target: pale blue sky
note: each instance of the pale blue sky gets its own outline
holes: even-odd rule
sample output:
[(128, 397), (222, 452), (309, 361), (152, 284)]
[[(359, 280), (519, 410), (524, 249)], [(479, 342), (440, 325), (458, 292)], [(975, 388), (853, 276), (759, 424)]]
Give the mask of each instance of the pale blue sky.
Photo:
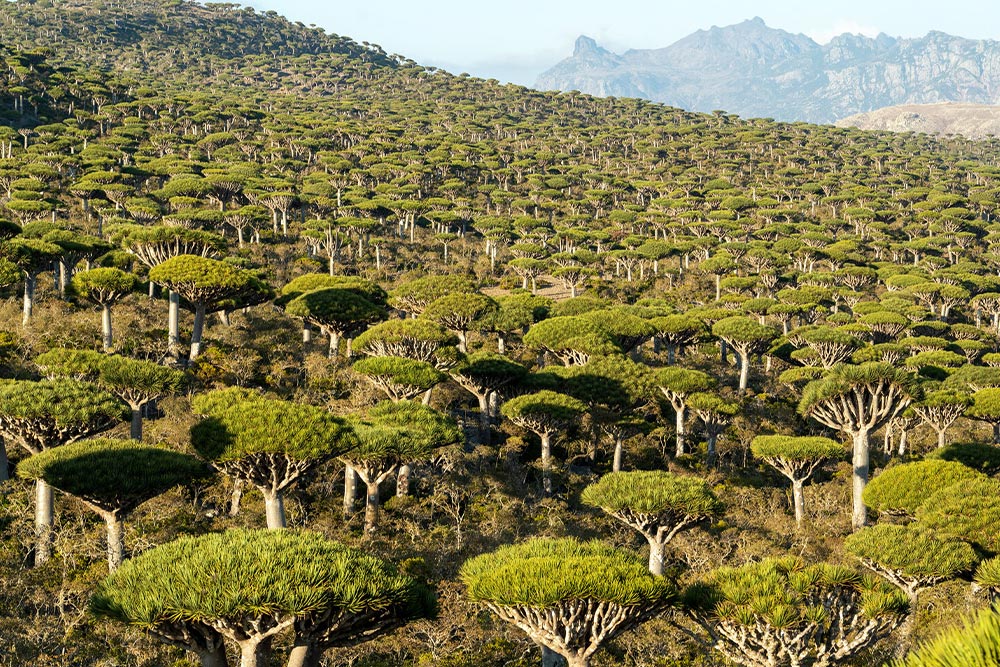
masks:
[(602, 46), (618, 53), (631, 48), (662, 48), (698, 29), (727, 25), (760, 15), (769, 26), (805, 34), (821, 42), (843, 32), (915, 37), (934, 29), (969, 38), (1000, 38), (1000, 4), (993, 0), (877, 0), (680, 0), (502, 0), (493, 2), (476, 0), (252, 0), (246, 3), (260, 10), (274, 10), (291, 19), (323, 27), (328, 31), (381, 45), (390, 53), (399, 53), (426, 65), (529, 85), (541, 71), (571, 54), (576, 37), (583, 33), (596, 39)]

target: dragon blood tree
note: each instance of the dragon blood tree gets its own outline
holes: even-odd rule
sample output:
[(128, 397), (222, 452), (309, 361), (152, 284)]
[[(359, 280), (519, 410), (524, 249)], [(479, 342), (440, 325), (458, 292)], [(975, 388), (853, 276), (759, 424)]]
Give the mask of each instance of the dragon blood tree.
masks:
[(787, 557), (767, 559), (737, 567), (722, 567), (687, 589), (683, 599), (685, 610), (704, 633), (698, 640), (722, 654), (729, 662), (746, 667), (802, 666), (829, 667), (843, 663), (887, 636), (904, 621), (908, 607), (906, 595), (877, 577), (860, 574), (848, 568), (827, 564), (806, 565), (797, 558)]
[(473, 558), (462, 566), (460, 574), (470, 600), (486, 607), (500, 618), (515, 625), (543, 648), (543, 665), (556, 665), (555, 654), (563, 656), (571, 667), (588, 667), (593, 655), (608, 641), (671, 607), (676, 600), (676, 588), (667, 578), (653, 576), (633, 554), (598, 542), (580, 542), (574, 539), (551, 539), (537, 538)]

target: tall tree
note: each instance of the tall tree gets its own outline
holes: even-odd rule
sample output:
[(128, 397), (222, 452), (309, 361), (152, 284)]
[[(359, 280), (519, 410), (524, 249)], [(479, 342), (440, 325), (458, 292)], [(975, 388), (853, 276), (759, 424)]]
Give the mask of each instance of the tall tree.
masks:
[(752, 453), (780, 472), (791, 481), (794, 512), (797, 526), (801, 526), (804, 519), (804, 484), (825, 461), (841, 457), (844, 452), (842, 445), (828, 438), (820, 437), (776, 435), (763, 435), (755, 437), (751, 444)]
[(867, 509), (864, 503), (863, 495), (869, 472), (869, 435), (883, 427), (911, 403), (917, 391), (910, 375), (884, 362), (869, 362), (858, 366), (837, 365), (822, 378), (811, 382), (804, 388), (798, 411), (804, 416), (810, 417), (831, 428), (841, 431), (851, 437), (853, 445), (852, 510), (852, 523), (855, 530), (867, 524)]
[(586, 409), (586, 404), (568, 395), (548, 390), (543, 390), (535, 393), (516, 397), (503, 404), (501, 411), (504, 416), (515, 424), (536, 434), (541, 439), (541, 456), (543, 491), (546, 496), (551, 495), (553, 490), (552, 477), (552, 455), (551, 446), (554, 437), (566, 431)]
[(102, 336), (102, 343), (104, 352), (110, 352), (113, 348), (113, 336), (111, 312), (111, 307), (134, 291), (139, 286), (139, 280), (136, 276), (116, 268), (97, 268), (75, 274), (71, 281), (72, 292), (101, 308)]

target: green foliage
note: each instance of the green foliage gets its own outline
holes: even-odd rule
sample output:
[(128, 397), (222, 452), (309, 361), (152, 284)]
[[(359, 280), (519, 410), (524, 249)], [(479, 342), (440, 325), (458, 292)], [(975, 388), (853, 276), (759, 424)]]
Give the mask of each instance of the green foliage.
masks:
[(123, 298), (136, 289), (139, 284), (139, 279), (134, 275), (116, 268), (98, 268), (74, 274), (71, 283), (72, 291), (79, 296), (99, 305), (111, 304)]
[(718, 321), (712, 327), (712, 333), (716, 336), (723, 339), (732, 346), (748, 354), (760, 353), (765, 351), (778, 334), (772, 327), (759, 324), (755, 319), (741, 316), (733, 316)]
[(705, 481), (696, 477), (675, 474), (663, 471), (632, 471), (628, 472), (614, 472), (603, 475), (598, 481), (586, 487), (580, 496), (584, 503), (613, 512), (626, 509), (636, 513), (653, 514), (670, 513), (699, 520), (721, 515), (724, 507)]
[(410, 281), (397, 287), (390, 295), (390, 305), (414, 314), (420, 314), (432, 302), (441, 297), (451, 294), (460, 293), (469, 294), (475, 292), (475, 286), (472, 281), (465, 277), (453, 274), (428, 276)]
[(682, 600), (685, 606), (698, 614), (710, 615), (748, 629), (760, 624), (781, 630), (791, 631), (811, 622), (819, 622), (822, 626), (835, 621), (830, 616), (838, 613), (837, 608), (825, 609), (818, 601), (841, 592), (857, 596), (859, 609), (869, 618), (885, 615), (902, 615), (907, 611), (908, 601), (904, 595), (880, 579), (863, 575), (843, 566), (827, 564), (805, 565), (799, 558), (772, 558), (736, 567), (723, 567), (716, 570), (706, 579), (692, 585), (684, 592)]
[(986, 479), (981, 473), (958, 462), (938, 459), (929, 459), (890, 467), (869, 481), (865, 488), (863, 496), (866, 505), (877, 511), (892, 515), (915, 516), (918, 509), (934, 494), (955, 484), (962, 485), (971, 481)]
[(993, 445), (981, 443), (954, 443), (933, 451), (926, 457), (930, 459), (938, 459), (946, 461), (955, 461), (987, 475), (993, 476), (1000, 472), (1000, 447)]
[(824, 401), (855, 392), (860, 387), (876, 387), (886, 385), (896, 385), (905, 396), (917, 393), (917, 388), (911, 375), (886, 362), (869, 362), (858, 365), (840, 364), (834, 367), (822, 378), (809, 383), (803, 390), (799, 406), (800, 413), (809, 414), (814, 406)]
[(118, 398), (88, 382), (65, 379), (37, 381), (0, 381), (0, 432), (34, 453), (107, 430), (128, 418), (128, 411)]
[(547, 430), (560, 430), (586, 411), (587, 407), (583, 402), (568, 395), (549, 390), (543, 390), (538, 392), (515, 397), (505, 402), (501, 408), (503, 416), (530, 429), (537, 427)]
[(838, 459), (843, 457), (844, 453), (843, 445), (831, 439), (823, 437), (811, 436), (763, 435), (754, 438), (751, 444), (751, 450), (755, 457), (766, 459), (780, 459), (799, 462), (808, 462), (823, 459)]
[(297, 617), (328, 610), (334, 615), (391, 609), (404, 618), (424, 616), (433, 611), (432, 598), (412, 579), (402, 575), (380, 558), (342, 545), (313, 532), (258, 530), (234, 530), (195, 537), (185, 537), (149, 550), (128, 561), (99, 585), (90, 602), (91, 613), (151, 631), (180, 622), (197, 622), (239, 625), (245, 619)]
[(460, 570), (459, 575), (471, 600), (505, 606), (522, 605), (535, 608), (545, 608), (567, 600), (594, 599), (628, 606), (658, 604), (672, 600), (676, 594), (675, 586), (666, 578), (652, 576), (643, 564), (632, 554), (597, 541), (581, 542), (571, 538), (561, 539), (536, 538), (519, 544), (502, 547), (494, 552), (481, 555), (467, 561)]
[(1000, 422), (1000, 388), (995, 388), (991, 387), (978, 390), (973, 395), (973, 405), (965, 412), (969, 417), (989, 423), (996, 423)]
[(229, 263), (195, 255), (180, 255), (170, 258), (150, 269), (149, 279), (177, 292), (190, 303), (206, 307), (207, 312), (265, 301), (270, 295), (270, 290), (253, 272), (238, 268)]
[(404, 357), (386, 356), (362, 358), (352, 365), (354, 371), (367, 377), (385, 390), (394, 401), (410, 398), (431, 388), (445, 379), (445, 375), (427, 362)]
[(192, 410), (206, 418), (191, 428), (192, 444), (204, 458), (216, 461), (235, 461), (245, 457), (261, 454), (283, 454), (295, 459), (326, 459), (335, 457), (356, 445), (356, 440), (348, 424), (325, 409), (305, 404), (266, 397), (259, 393), (239, 388), (212, 391), (192, 398)]
[(894, 662), (892, 667), (1000, 667), (1000, 614), (995, 610), (982, 610), (974, 618), (964, 620), (962, 625), (946, 631), (908, 655), (904, 659)]
[(83, 499), (107, 511), (117, 511), (126, 513), (139, 504), (173, 487), (208, 477), (210, 472), (204, 463), (195, 457), (158, 447), (147, 446), (132, 440), (94, 439), (69, 444), (39, 453), (20, 463), (17, 470), (19, 476), (29, 479), (42, 479), (55, 488)]
[(287, 303), (286, 310), (289, 314), (302, 318), (339, 333), (346, 333), (363, 326), (387, 318), (385, 309), (350, 289), (333, 287), (318, 289), (306, 292)]
[(716, 379), (701, 371), (672, 366), (655, 370), (653, 376), (653, 382), (666, 395), (686, 396), (694, 393), (709, 391), (716, 386)]
[(967, 541), (980, 550), (989, 553), (1000, 553), (1000, 482), (987, 478), (978, 478), (943, 488), (930, 496), (924, 504), (917, 510), (916, 517), (919, 523), (942, 534)]
[(435, 449), (461, 443), (464, 438), (461, 430), (452, 418), (430, 407), (410, 402), (382, 402), (351, 421), (354, 430), (357, 435), (358, 445), (343, 456), (347, 460), (355, 462), (361, 461), (384, 460), (394, 464), (423, 460)]
[(372, 327), (355, 339), (353, 348), (360, 353), (378, 356), (394, 356), (407, 357), (424, 361), (434, 361), (439, 350), (458, 344), (457, 338), (438, 323), (423, 319), (397, 319), (383, 322)]
[(863, 560), (875, 564), (881, 569), (896, 571), (909, 578), (950, 578), (972, 570), (979, 561), (979, 557), (969, 544), (960, 540), (941, 536), (918, 525), (897, 525), (883, 524), (860, 530), (847, 537), (844, 544), (846, 551)]

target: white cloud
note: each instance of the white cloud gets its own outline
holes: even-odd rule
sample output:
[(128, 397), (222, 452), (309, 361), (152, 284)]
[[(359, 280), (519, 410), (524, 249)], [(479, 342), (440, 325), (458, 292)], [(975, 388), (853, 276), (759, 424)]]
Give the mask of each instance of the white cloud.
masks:
[(858, 34), (870, 37), (876, 37), (881, 31), (876, 27), (859, 23), (855, 21), (847, 19), (843, 19), (837, 21), (831, 25), (820, 27), (805, 31), (805, 34), (820, 44), (826, 44), (834, 37), (838, 36), (845, 33)]

